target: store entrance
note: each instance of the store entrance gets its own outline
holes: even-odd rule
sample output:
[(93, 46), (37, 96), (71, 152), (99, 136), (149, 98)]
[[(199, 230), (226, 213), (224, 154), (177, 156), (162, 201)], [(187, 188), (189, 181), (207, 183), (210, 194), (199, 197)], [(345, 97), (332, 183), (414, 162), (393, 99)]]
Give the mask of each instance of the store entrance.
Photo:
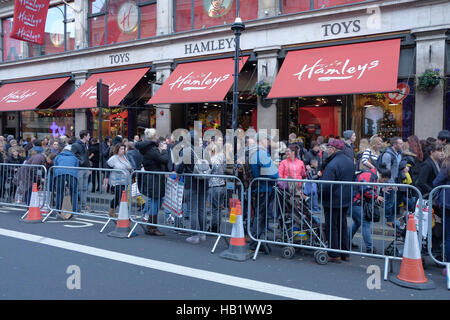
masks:
[(295, 133), (297, 137), (302, 139), (306, 147), (309, 147), (311, 141), (316, 140), (319, 136), (323, 136), (326, 140), (330, 137), (338, 137), (342, 131), (342, 126), (345, 121), (344, 113), (346, 114), (344, 105), (345, 101), (345, 97), (341, 96), (328, 96), (326, 97), (300, 97), (297, 99), (291, 99), (289, 106), (289, 130), (288, 134)]

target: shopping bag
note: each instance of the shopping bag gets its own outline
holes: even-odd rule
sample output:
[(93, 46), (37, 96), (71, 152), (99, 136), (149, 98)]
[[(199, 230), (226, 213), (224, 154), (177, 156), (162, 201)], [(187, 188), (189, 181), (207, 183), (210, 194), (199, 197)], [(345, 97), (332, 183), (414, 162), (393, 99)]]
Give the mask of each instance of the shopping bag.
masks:
[[(67, 220), (71, 218), (72, 216), (72, 214), (68, 212), (72, 212), (72, 204), (70, 195), (66, 192), (65, 192), (63, 200), (62, 207), (60, 214), (61, 217), (65, 220)], [(69, 211), (67, 212), (63, 212), (64, 211)]]
[(49, 209), (50, 201), (50, 191), (38, 191), (39, 203), (41, 210), (42, 213), (46, 213), (50, 212), (50, 207)]
[(142, 195), (139, 190), (137, 182), (135, 182), (132, 184), (131, 191), (131, 197), (137, 197), (141, 195)]
[(162, 206), (166, 209), (171, 213), (179, 217), (183, 217), (183, 203), (184, 183), (176, 178), (169, 176), (166, 179), (164, 202)]
[(419, 231), (419, 224), (421, 224), (422, 228), (422, 237), (425, 238), (427, 237), (428, 227), (428, 218), (430, 214), (429, 211), (429, 201), (425, 200), (422, 200), (422, 213), (421, 215), (420, 208), (420, 200), (417, 200), (416, 206), (415, 209), (414, 216), (416, 224), (417, 231)]

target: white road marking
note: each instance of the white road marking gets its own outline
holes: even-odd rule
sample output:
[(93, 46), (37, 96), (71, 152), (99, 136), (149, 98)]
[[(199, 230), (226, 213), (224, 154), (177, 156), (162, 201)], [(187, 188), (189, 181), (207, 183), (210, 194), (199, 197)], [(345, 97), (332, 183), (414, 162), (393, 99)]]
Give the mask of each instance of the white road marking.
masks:
[(116, 252), (79, 244), (31, 234), (0, 228), (0, 235), (47, 245), (68, 250), (117, 261), (166, 272), (222, 284), (279, 296), (287, 298), (302, 300), (347, 300), (346, 298), (318, 293), (254, 280), (198, 269), (183, 266)]

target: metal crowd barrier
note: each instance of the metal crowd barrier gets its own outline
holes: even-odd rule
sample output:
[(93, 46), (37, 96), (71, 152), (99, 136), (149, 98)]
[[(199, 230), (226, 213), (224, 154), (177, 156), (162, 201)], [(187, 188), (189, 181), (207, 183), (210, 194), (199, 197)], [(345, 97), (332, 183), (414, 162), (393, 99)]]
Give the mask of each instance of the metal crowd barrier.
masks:
[(131, 220), (134, 224), (129, 234), (129, 237), (138, 225), (151, 231), (155, 228), (170, 229), (182, 234), (200, 234), (218, 236), (211, 253), (213, 253), (222, 237), (225, 241), (230, 237), (232, 226), (228, 221), (229, 213), (229, 199), (234, 196), (239, 198), (244, 207), (244, 196), (243, 185), (237, 177), (228, 175), (209, 175), (183, 174), (179, 175), (167, 172), (140, 171), (133, 171), (131, 179), (133, 183), (132, 191)]
[[(428, 212), (432, 213), (433, 218), (428, 220), (428, 251), (429, 255), (436, 264), (444, 266), (446, 270), (447, 278), (447, 289), (450, 289), (450, 207), (446, 207), (446, 202), (449, 201), (450, 189), (450, 185), (442, 185), (433, 189), (429, 194), (428, 207)], [(436, 196), (440, 195), (440, 199)]]
[(52, 211), (43, 219), (43, 223), (54, 212), (59, 213), (64, 220), (72, 215), (101, 218), (107, 220), (100, 232), (102, 232), (111, 221), (116, 221), (117, 217), (110, 215), (111, 207), (114, 207), (114, 211), (117, 215), (120, 203), (122, 190), (129, 192), (130, 182), (130, 173), (121, 170), (113, 169), (55, 166), (49, 169), (47, 182), (50, 200), (49, 204)]
[[(0, 205), (19, 207), (28, 209), (32, 191), (33, 184), (36, 183), (38, 187), (41, 206), (45, 206), (48, 201), (45, 187), (45, 183), (47, 175), (47, 171), (44, 165), (17, 164), (1, 163), (0, 166)], [(22, 218), (26, 216), (26, 212)]]
[[(315, 250), (314, 257), (318, 264), (327, 264), (329, 255), (337, 256), (354, 254), (385, 259), (385, 268), (384, 279), (387, 280), (391, 260), (402, 260), (403, 242), (406, 233), (407, 213), (415, 212), (419, 221), (418, 228), (420, 235), (428, 227), (422, 211), (423, 200), (420, 191), (412, 185), (380, 183), (349, 182), (314, 180), (275, 179), (257, 178), (250, 183), (248, 191), (249, 201), (247, 227), (250, 238), (257, 243), (253, 259), (255, 260), (262, 243), (283, 246), (282, 253), (285, 258), (292, 258), (296, 248)], [(382, 198), (391, 197), (390, 203), (385, 201), (379, 206), (380, 222), (374, 222), (374, 217), (369, 221), (364, 217), (362, 208), (366, 205), (374, 211), (377, 202), (363, 197), (360, 203), (353, 203), (356, 193), (374, 191), (379, 190)], [(386, 226), (385, 208), (392, 211), (394, 223), (393, 228)], [(427, 237), (419, 237), (421, 249)], [(347, 198), (351, 199), (347, 207), (343, 205)], [(352, 249), (352, 244), (359, 244), (359, 249)], [(355, 228), (352, 242), (352, 226), (356, 222)], [(389, 203), (393, 204), (391, 210)], [(343, 229), (341, 233), (339, 225)]]

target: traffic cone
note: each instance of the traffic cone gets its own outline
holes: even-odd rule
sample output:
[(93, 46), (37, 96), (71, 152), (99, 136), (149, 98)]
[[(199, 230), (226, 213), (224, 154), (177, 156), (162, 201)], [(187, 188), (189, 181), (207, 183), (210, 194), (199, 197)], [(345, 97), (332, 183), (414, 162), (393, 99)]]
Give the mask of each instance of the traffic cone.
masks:
[(130, 233), (130, 221), (129, 217), (128, 208), (127, 194), (125, 190), (122, 193), (122, 195), (119, 210), (118, 218), (116, 228), (115, 230), (108, 233), (108, 236), (120, 238), (128, 238), (128, 234)]
[[(230, 220), (235, 219), (235, 223), (233, 223), (229, 248), (221, 253), (220, 256), (222, 258), (234, 260), (239, 261), (245, 261), (251, 257), (251, 253), (247, 246), (245, 239), (243, 223), (241, 203), (238, 199), (230, 199)], [(236, 217), (231, 217), (233, 213)]]
[(435, 288), (434, 283), (426, 278), (424, 272), (415, 222), (414, 215), (410, 213), (408, 220), (404, 250), (399, 276), (391, 276), (390, 281), (400, 286), (416, 289), (420, 289), (422, 290)]
[(37, 183), (34, 183), (33, 185), (29, 208), (24, 218), (19, 219), (23, 222), (30, 223), (38, 223), (42, 222), (42, 217), (39, 204), (39, 199), (38, 192)]

